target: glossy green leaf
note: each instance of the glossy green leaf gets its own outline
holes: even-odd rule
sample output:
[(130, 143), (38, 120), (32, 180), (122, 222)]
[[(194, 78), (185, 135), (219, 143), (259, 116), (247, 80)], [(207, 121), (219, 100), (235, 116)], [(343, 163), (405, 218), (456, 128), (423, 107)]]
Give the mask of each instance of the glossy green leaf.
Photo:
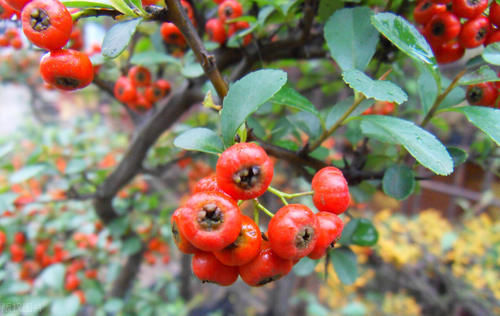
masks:
[(115, 9), (128, 16), (133, 17), (137, 17), (137, 15), (127, 3), (123, 0), (109, 0), (112, 4)]
[[(325, 125), (326, 129), (328, 129), (336, 123), (344, 114), (350, 108), (353, 103), (354, 99), (352, 96), (343, 100), (336, 104), (329, 110), (326, 118)], [(357, 116), (359, 115), (374, 104), (374, 99), (369, 99), (367, 100), (363, 100), (356, 108), (347, 118)]]
[(226, 146), (230, 146), (233, 142), (237, 130), (241, 124), (245, 121), (247, 117), (258, 109), (261, 105), (267, 101), (281, 89), (287, 80), (287, 76), (286, 72), (279, 70), (266, 69), (253, 72), (247, 75), (230, 86), (228, 93), (223, 102), (223, 108), (221, 112), (221, 122), (223, 139)]
[(390, 81), (382, 80), (373, 80), (361, 71), (354, 69), (343, 71), (342, 75), (345, 82), (353, 89), (364, 94), (368, 98), (373, 98), (377, 100), (393, 102), (400, 104), (407, 100), (407, 94), (399, 87)]
[(218, 154), (224, 152), (224, 146), (221, 139), (219, 137), (215, 132), (209, 129), (205, 128), (193, 128), (184, 132), (175, 138), (174, 143), (175, 146), (188, 150), (199, 151), (214, 154)]
[(130, 61), (130, 63), (137, 65), (146, 65), (167, 64), (174, 64), (180, 66), (179, 60), (167, 54), (161, 52), (155, 51), (147, 51), (140, 53), (134, 54)]
[(393, 165), (386, 170), (382, 181), (382, 186), (385, 194), (398, 200), (403, 200), (409, 197), (415, 188), (416, 183), (414, 175), (413, 170), (408, 167), (404, 165)]
[(418, 90), (417, 90), (420, 100), (424, 116), (430, 109), (437, 98), (438, 92), (436, 84), (431, 72), (427, 68), (421, 67), (422, 69), (420, 76), (418, 77), (417, 84)]
[(487, 107), (479, 106), (464, 106), (453, 110), (463, 113), (471, 123), (481, 130), (491, 138), (496, 144), (500, 146), (500, 110)]
[(97, 8), (114, 9), (114, 7), (110, 0), (61, 0), (61, 4), (62, 2), (66, 7), (73, 8)]
[(356, 227), (350, 239), (352, 244), (363, 246), (372, 246), (376, 244), (378, 240), (379, 236), (378, 232), (375, 227), (371, 221), (365, 218), (358, 219)]
[(432, 51), (428, 43), (418, 30), (410, 23), (402, 17), (393, 13), (384, 12), (373, 15), (371, 20), (376, 29), (404, 53), (416, 61), (424, 64), (429, 69), (438, 85), (440, 87), (440, 76), (436, 60)]
[(453, 162), (446, 149), (438, 139), (432, 134), (410, 122), (402, 119), (388, 116), (372, 115), (366, 115), (362, 117), (361, 129), (365, 135), (373, 137), (381, 141), (401, 145), (422, 165), (437, 174), (442, 175), (449, 175), (453, 170)]
[(500, 65), (500, 43), (496, 42), (489, 45), (483, 50), (482, 54), (482, 58), (488, 63), (494, 65)]
[(75, 294), (68, 296), (64, 298), (58, 298), (53, 301), (51, 305), (50, 312), (50, 316), (72, 316), (76, 315), (78, 311), (80, 306), (80, 302), (79, 297)]
[(270, 100), (270, 102), (286, 106), (311, 113), (317, 116), (319, 115), (319, 113), (312, 103), (305, 97), (288, 84), (285, 84)]
[(459, 84), (462, 85), (469, 85), (476, 84), (484, 82), (496, 81), (499, 79), (496, 72), (486, 65), (484, 65), (479, 68), (465, 75), (459, 80)]
[(15, 172), (11, 175), (9, 179), (11, 183), (17, 183), (25, 181), (38, 175), (48, 168), (46, 167), (48, 166), (41, 164), (36, 164), (38, 165), (34, 165), (26, 166)]
[(460, 165), (464, 163), (467, 160), (468, 156), (467, 152), (464, 150), (460, 148), (451, 146), (448, 146), (447, 149), (449, 153), (453, 160), (455, 168)]
[(341, 282), (348, 285), (354, 283), (358, 276), (357, 264), (357, 260), (356, 255), (350, 248), (346, 247), (341, 247), (339, 248), (335, 248), (329, 252), (330, 257), (335, 271), (337, 275)]
[(303, 257), (297, 264), (294, 265), (293, 270), (296, 275), (301, 276), (305, 276), (309, 275), (314, 272), (314, 270), (316, 266), (319, 262), (319, 260), (313, 260), (307, 257)]
[(111, 28), (106, 34), (103, 41), (102, 48), (102, 55), (109, 58), (115, 58), (121, 54), (125, 50), (142, 19), (134, 19), (121, 22), (114, 24)]
[(293, 115), (287, 117), (290, 122), (295, 126), (303, 131), (309, 135), (311, 139), (316, 139), (321, 135), (322, 131), (322, 126), (320, 121), (318, 117), (308, 112), (300, 112)]
[(342, 70), (355, 69), (364, 70), (367, 66), (375, 52), (378, 41), (378, 32), (370, 22), (370, 18), (374, 13), (367, 7), (355, 7), (353, 8), (346, 8), (336, 11), (328, 20), (324, 28), (324, 36), (331, 54), (333, 58)]

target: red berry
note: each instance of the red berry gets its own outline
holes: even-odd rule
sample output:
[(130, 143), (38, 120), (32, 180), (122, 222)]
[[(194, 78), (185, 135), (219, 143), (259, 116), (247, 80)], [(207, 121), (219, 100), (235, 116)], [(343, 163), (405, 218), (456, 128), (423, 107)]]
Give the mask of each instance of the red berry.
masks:
[(242, 224), (240, 233), (237, 239), (231, 244), (222, 250), (214, 252), (214, 254), (219, 261), (228, 266), (240, 266), (247, 263), (257, 256), (260, 250), (262, 239), (260, 230), (257, 224), (248, 216), (242, 215)]
[(134, 85), (138, 87), (144, 87), (148, 86), (151, 82), (151, 74), (149, 70), (145, 67), (139, 66), (133, 66), (128, 72), (128, 76), (132, 83)]
[(213, 18), (208, 20), (205, 26), (205, 30), (207, 34), (208, 34), (211, 41), (216, 42), (220, 44), (224, 44), (227, 38), (226, 31), (223, 22), (219, 19), (217, 19)]
[(225, 265), (218, 260), (212, 253), (199, 251), (195, 253), (192, 259), (192, 269), (194, 274), (203, 282), (209, 282), (218, 284), (224, 286), (228, 286), (232, 284), (237, 280), (238, 276), (238, 268)]
[(459, 36), (459, 44), (465, 48), (474, 48), (479, 46), (485, 42), (488, 33), (490, 28), (490, 24), (488, 19), (484, 16), (480, 16), (466, 22), (463, 26)]
[(77, 275), (73, 273), (68, 273), (65, 280), (65, 289), (68, 291), (72, 291), (76, 289), (80, 285), (80, 281)]
[(166, 23), (162, 23), (160, 31), (162, 36), (165, 43), (180, 46), (182, 47), (186, 45), (186, 41), (183, 35), (180, 30), (179, 30), (175, 24), (168, 22), (164, 22)]
[(484, 12), (488, 5), (488, 0), (453, 0), (452, 5), (452, 9), (453, 13), (457, 15), (458, 17), (470, 19), (478, 16)]
[(255, 198), (263, 194), (267, 189), (272, 179), (274, 171), (272, 162), (264, 150), (259, 145), (252, 143), (237, 143), (224, 151), (218, 160), (216, 167), (216, 174), (218, 186), (225, 192), (235, 199), (240, 200), (245, 200)]
[(10, 42), (11, 46), (15, 49), (18, 50), (22, 48), (23, 47), (23, 43), (20, 37), (17, 37), (13, 39)]
[(15, 11), (6, 1), (2, 0), (0, 0), (0, 19), (9, 19), (14, 15)]
[(221, 21), (225, 23), (226, 21), (227, 20), (234, 19), (241, 16), (243, 10), (242, 6), (238, 1), (234, 0), (226, 0), (219, 5), (218, 10), (218, 14)]
[(498, 95), (498, 91), (492, 82), (484, 82), (477, 84), (468, 86), (466, 93), (466, 98), (470, 105), (475, 105), (492, 106), (495, 102)]
[(441, 4), (436, 4), (428, 0), (420, 2), (415, 8), (414, 11), (414, 18), (417, 23), (422, 24), (427, 24), (432, 17), (436, 14), (447, 11), (446, 10), (446, 6)]
[(26, 240), (25, 236), (23, 232), (16, 232), (14, 236), (14, 243), (18, 244), (19, 245), (24, 245), (24, 244)]
[(203, 178), (198, 181), (195, 186), (193, 190), (193, 193), (204, 192), (218, 192), (223, 194), (227, 194), (221, 189), (220, 189), (217, 183), (216, 175), (214, 174)]
[(241, 230), (241, 214), (236, 202), (226, 195), (215, 192), (203, 192), (194, 194), (186, 203), (185, 207), (180, 209), (177, 223), (178, 223), (180, 232), (196, 247), (205, 251), (216, 251), (225, 248), (236, 240)]
[(443, 12), (433, 16), (426, 26), (425, 31), (428, 37), (428, 40), (432, 43), (442, 43), (446, 42), (455, 38), (459, 35), (461, 28), (461, 24), (459, 19), (453, 14), (449, 12)]
[(12, 8), (17, 11), (22, 11), (22, 9), (32, 0), (5, 0), (6, 3)]
[(0, 47), (8, 47), (9, 45), (9, 39), (4, 35), (0, 35)]
[[(244, 30), (250, 27), (249, 23), (245, 21), (239, 21), (234, 23), (230, 24), (228, 31), (228, 37), (232, 37), (235, 33), (239, 31)], [(252, 34), (247, 34), (243, 39), (243, 45), (246, 46), (251, 43), (252, 38)]]
[(40, 64), (40, 72), (44, 81), (62, 90), (72, 90), (84, 88), (92, 82), (94, 73), (91, 61), (86, 54), (78, 51), (62, 49), (63, 50), (56, 50), (46, 54), (42, 58)]
[(500, 6), (496, 1), (492, 1), (492, 2), (489, 9), (489, 19), (491, 23), (498, 27), (500, 26)]
[(197, 248), (193, 246), (179, 230), (179, 214), (182, 212), (182, 208), (176, 210), (173, 214), (171, 219), (172, 233), (173, 238), (175, 243), (180, 251), (186, 254), (194, 254), (197, 250)]
[(336, 215), (328, 212), (320, 212), (315, 214), (318, 224), (318, 237), (316, 243), (312, 252), (308, 256), (309, 258), (314, 259), (319, 259), (324, 256), (326, 252), (329, 248), (333, 248), (335, 242), (340, 236), (342, 232), (344, 224), (342, 220)]
[(182, 0), (180, 1), (188, 17), (193, 23), (193, 25), (195, 20), (194, 13), (194, 12), (189, 2), (185, 1), (186, 0)]
[(25, 255), (25, 251), (23, 247), (20, 245), (15, 243), (10, 246), (11, 260), (13, 262), (20, 262), (24, 260)]
[(489, 33), (486, 38), (485, 43), (484, 41), (485, 46), (487, 46), (491, 44), (496, 42), (500, 42), (500, 30), (496, 30), (494, 31)]
[(244, 282), (251, 286), (261, 286), (279, 279), (289, 273), (293, 266), (293, 262), (290, 260), (284, 259), (278, 256), (270, 247), (268, 242), (263, 241), (261, 247), (259, 254), (251, 261), (244, 265), (239, 267), (239, 272), (241, 277)]
[(334, 167), (325, 167), (317, 172), (312, 179), (312, 190), (314, 191), (313, 202), (317, 209), (321, 211), (331, 212), (337, 214), (343, 213), (348, 207), (350, 202), (350, 198), (348, 184), (341, 171)]
[(290, 204), (280, 208), (268, 224), (268, 234), (271, 247), (276, 254), (283, 258), (295, 261), (309, 254), (314, 248), (317, 238), (317, 232), (318, 228), (316, 218), (313, 212), (307, 206), (300, 204)]
[(72, 29), (73, 23), (71, 15), (65, 6), (57, 0), (34, 0), (27, 4), (22, 11), (22, 23), (23, 31), (27, 38), (35, 45), (48, 50), (56, 50), (62, 48), (69, 41)]
[(114, 95), (118, 101), (125, 103), (130, 103), (135, 101), (137, 96), (136, 89), (132, 82), (128, 77), (122, 76), (116, 82), (114, 88)]
[(433, 47), (433, 51), (437, 61), (440, 64), (455, 62), (463, 57), (465, 53), (465, 48), (460, 45), (457, 40), (453, 40), (442, 44), (438, 44), (437, 46)]
[(145, 97), (152, 103), (154, 103), (162, 99), (168, 95), (170, 93), (171, 87), (169, 82), (163, 79), (158, 79), (160, 80), (155, 81), (152, 85), (146, 88)]
[(145, 112), (152, 108), (153, 104), (147, 99), (144, 93), (137, 93), (137, 97), (135, 101), (129, 104), (132, 110), (137, 111), (135, 112), (141, 113)]

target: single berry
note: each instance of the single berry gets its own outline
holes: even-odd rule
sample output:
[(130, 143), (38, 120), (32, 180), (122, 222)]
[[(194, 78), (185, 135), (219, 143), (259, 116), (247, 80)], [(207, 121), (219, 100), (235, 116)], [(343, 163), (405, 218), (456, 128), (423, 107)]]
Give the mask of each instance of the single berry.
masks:
[(9, 45), (9, 40), (6, 36), (2, 34), (1, 36), (0, 34), (0, 47), (8, 47)]
[(116, 82), (114, 88), (114, 94), (115, 98), (121, 102), (126, 103), (130, 103), (135, 102), (137, 95), (136, 88), (128, 77), (122, 76)]
[(44, 81), (62, 90), (72, 90), (84, 88), (92, 82), (94, 73), (91, 61), (86, 54), (78, 51), (62, 49), (62, 50), (51, 51), (43, 56), (40, 63), (40, 72)]
[(216, 175), (212, 174), (203, 178), (198, 181), (193, 189), (193, 193), (206, 192), (218, 192), (223, 194), (227, 194), (221, 189), (220, 189), (217, 183)]
[(453, 13), (447, 12), (442, 12), (444, 13), (439, 13), (433, 16), (426, 26), (425, 29), (428, 39), (432, 44), (437, 43), (443, 43), (451, 40), (455, 38), (459, 35), (461, 29), (461, 25), (460, 21)]
[(220, 19), (224, 24), (227, 20), (234, 19), (241, 16), (243, 10), (242, 6), (238, 1), (234, 0), (226, 0), (220, 4), (218, 8), (218, 14)]
[(487, 46), (491, 44), (496, 42), (500, 42), (500, 30), (496, 30), (491, 32), (487, 35), (485, 42), (484, 41), (485, 46)]
[(145, 87), (151, 84), (151, 74), (149, 70), (145, 67), (139, 66), (133, 66), (128, 72), (128, 76), (134, 86), (141, 87)]
[(168, 22), (164, 22), (166, 23), (162, 23), (160, 31), (163, 39), (165, 43), (175, 45), (182, 47), (186, 46), (186, 41), (183, 35), (180, 30), (179, 30), (175, 24)]
[(175, 210), (171, 218), (172, 234), (175, 243), (180, 251), (186, 254), (194, 254), (197, 250), (197, 248), (193, 246), (179, 230), (179, 214), (182, 212), (182, 208)]
[(498, 27), (500, 26), (500, 6), (496, 1), (492, 1), (492, 2), (489, 9), (489, 19), (492, 24)]
[(428, 23), (433, 16), (439, 13), (447, 11), (446, 10), (446, 6), (441, 4), (436, 4), (429, 0), (427, 0), (419, 3), (415, 8), (413, 12), (414, 12), (414, 18), (417, 23), (424, 25)]
[(277, 255), (271, 248), (268, 242), (264, 241), (263, 240), (259, 254), (251, 261), (244, 265), (239, 267), (239, 272), (243, 281), (250, 286), (261, 286), (279, 279), (289, 273), (293, 266), (293, 262), (290, 260), (284, 259)]
[(153, 107), (153, 105), (146, 97), (144, 93), (138, 92), (137, 95), (135, 102), (129, 103), (130, 108), (135, 111), (139, 113), (143, 113), (148, 111), (149, 110)]
[(171, 90), (171, 86), (169, 82), (163, 79), (158, 79), (160, 80), (155, 81), (152, 85), (146, 88), (145, 97), (152, 103), (154, 103), (164, 98), (169, 94)]
[(205, 251), (218, 251), (228, 246), (236, 240), (241, 230), (241, 214), (236, 202), (226, 195), (215, 192), (203, 192), (194, 194), (186, 203), (184, 208), (180, 209), (177, 223), (178, 223), (180, 232), (196, 247)]
[(240, 233), (236, 240), (230, 245), (219, 251), (214, 252), (214, 254), (219, 261), (228, 266), (240, 266), (247, 263), (257, 256), (260, 250), (262, 238), (261, 236), (261, 232), (257, 224), (248, 216), (242, 215), (242, 224)]
[(203, 282), (207, 282), (214, 283), (218, 284), (222, 286), (228, 286), (232, 284), (237, 280), (238, 276), (238, 268), (225, 265), (218, 260), (212, 253), (199, 251), (194, 254), (192, 261), (192, 269), (195, 276)]
[(266, 191), (272, 179), (274, 171), (272, 161), (263, 149), (259, 145), (252, 143), (237, 143), (224, 151), (219, 158), (216, 167), (216, 171), (217, 183), (221, 189), (235, 199), (240, 200), (246, 200), (258, 197)]
[(470, 105), (474, 105), (493, 106), (495, 102), (498, 95), (498, 91), (492, 82), (484, 82), (477, 84), (468, 86), (466, 93), (466, 98)]
[[(250, 26), (249, 22), (243, 21), (239, 21), (229, 25), (228, 33), (228, 37), (232, 37), (233, 35), (239, 31), (241, 31), (249, 28)], [(247, 46), (251, 42), (252, 38), (252, 34), (248, 34), (244, 36), (243, 41), (243, 46)]]
[(348, 208), (350, 201), (350, 196), (347, 182), (340, 170), (334, 167), (325, 167), (317, 172), (312, 179), (312, 190), (314, 191), (313, 202), (317, 209), (321, 211), (331, 212), (337, 214), (341, 214)]
[(482, 14), (488, 6), (488, 0), (452, 0), (452, 10), (455, 15), (461, 18), (471, 19), (476, 17)]
[(478, 17), (470, 20), (463, 24), (462, 29), (459, 36), (459, 42), (463, 48), (474, 48), (479, 46), (483, 44), (490, 29), (490, 23), (487, 17), (483, 16)]
[(17, 38), (13, 38), (10, 42), (11, 45), (14, 49), (18, 50), (22, 48), (23, 47), (23, 43), (20, 37), (15, 37)]
[(222, 45), (226, 42), (227, 36), (224, 24), (220, 19), (217, 19), (213, 18), (208, 20), (205, 26), (205, 30), (208, 35), (210, 40), (214, 42), (216, 42)]
[(270, 221), (268, 227), (268, 234), (271, 247), (276, 254), (283, 258), (295, 261), (309, 254), (314, 248), (317, 238), (317, 232), (318, 228), (316, 218), (313, 212), (307, 206), (300, 204), (290, 204), (281, 208)]
[(69, 41), (72, 29), (73, 23), (71, 15), (65, 6), (57, 0), (33, 0), (24, 7), (21, 18), (23, 31), (27, 38), (34, 44), (39, 47), (49, 50), (56, 50), (62, 48)]
[(24, 260), (25, 256), (25, 252), (24, 248), (20, 245), (16, 243), (15, 243), (10, 246), (11, 260), (13, 262), (20, 262)]
[(65, 280), (65, 289), (68, 291), (72, 291), (78, 288), (80, 284), (80, 281), (77, 275), (73, 273), (68, 273)]
[(24, 245), (25, 241), (26, 243), (26, 238), (24, 233), (22, 232), (16, 232), (14, 236), (14, 243), (15, 243), (19, 245)]
[(461, 46), (457, 40), (453, 40), (448, 42), (434, 46), (432, 46), (434, 54), (438, 63), (442, 64), (454, 62), (460, 59), (464, 56), (465, 52), (465, 48)]
[(333, 247), (337, 239), (339, 239), (343, 229), (344, 225), (343, 221), (336, 215), (328, 212), (320, 212), (315, 214), (317, 220), (318, 226), (318, 237), (314, 248), (311, 253), (307, 256), (312, 259), (319, 259), (324, 255), (328, 249)]

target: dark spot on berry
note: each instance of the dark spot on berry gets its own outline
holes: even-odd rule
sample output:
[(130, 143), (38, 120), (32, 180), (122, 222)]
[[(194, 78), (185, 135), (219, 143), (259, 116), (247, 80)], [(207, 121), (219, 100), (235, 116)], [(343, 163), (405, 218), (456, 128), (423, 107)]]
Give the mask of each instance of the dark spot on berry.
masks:
[(259, 166), (252, 166), (241, 169), (233, 175), (233, 180), (240, 188), (244, 189), (248, 189), (252, 188), (259, 182), (261, 175), (261, 171)]
[(233, 9), (229, 6), (226, 6), (224, 9), (224, 14), (226, 17), (230, 17), (233, 13)]
[(45, 30), (48, 29), (51, 24), (50, 19), (46, 11), (38, 8), (36, 8), (31, 11), (30, 18), (31, 16), (30, 23), (31, 27), (36, 31), (40, 32)]
[(428, 9), (428, 8), (432, 6), (432, 3), (430, 1), (426, 1), (420, 8), (420, 11), (424, 11)]
[(68, 77), (58, 77), (54, 79), (57, 85), (65, 87), (74, 89), (78, 87), (80, 83), (80, 81), (74, 78)]
[(432, 24), (431, 31), (434, 36), (442, 36), (445, 32), (446, 27), (442, 21), (438, 21)]
[(309, 226), (305, 226), (298, 232), (295, 238), (295, 245), (298, 249), (302, 249), (307, 248), (313, 239), (314, 237), (315, 232), (313, 228)]
[(219, 207), (215, 204), (207, 204), (198, 212), (198, 216), (197, 220), (201, 227), (209, 231), (217, 229), (217, 227), (223, 223), (223, 213)]
[(276, 274), (276, 275), (261, 279), (257, 284), (257, 286), (261, 286), (269, 283), (279, 279), (281, 276), (281, 274)]
[(486, 37), (487, 33), (487, 28), (483, 27), (484, 28), (480, 28), (476, 34), (475, 39), (477, 40), (475, 41), (480, 41)]
[(466, 97), (469, 103), (474, 104), (480, 102), (483, 96), (483, 89), (479, 87), (472, 87), (467, 93)]
[(176, 223), (174, 221), (172, 224), (172, 231), (171, 229), (173, 237), (176, 242), (180, 242), (181, 241), (180, 236), (180, 234)]

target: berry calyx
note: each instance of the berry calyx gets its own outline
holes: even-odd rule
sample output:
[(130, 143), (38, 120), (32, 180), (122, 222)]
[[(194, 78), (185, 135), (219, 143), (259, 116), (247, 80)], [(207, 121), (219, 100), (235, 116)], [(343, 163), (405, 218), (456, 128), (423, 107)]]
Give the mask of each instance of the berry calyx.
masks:
[(194, 254), (192, 261), (192, 268), (193, 272), (203, 283), (207, 282), (214, 283), (218, 284), (222, 286), (228, 286), (232, 284), (237, 280), (238, 276), (238, 268), (225, 265), (218, 260), (212, 253), (199, 251)]
[(343, 221), (336, 215), (332, 213), (326, 212), (320, 212), (315, 214), (317, 220), (318, 226), (318, 237), (315, 245), (311, 253), (307, 256), (312, 259), (319, 259), (326, 254), (327, 250), (333, 247), (337, 239), (339, 239), (343, 229), (344, 225)]
[(162, 99), (167, 96), (170, 92), (171, 88), (171, 86), (169, 82), (163, 79), (158, 79), (160, 80), (155, 81), (152, 85), (146, 88), (145, 94), (146, 98), (149, 102), (154, 103)]
[(325, 167), (317, 172), (312, 179), (312, 190), (314, 191), (313, 202), (317, 209), (320, 211), (332, 212), (338, 215), (344, 212), (348, 208), (350, 201), (350, 196), (347, 182), (340, 170), (334, 167)]
[(255, 198), (263, 194), (267, 189), (270, 184), (274, 173), (272, 161), (263, 149), (259, 145), (252, 143), (239, 143), (230, 147), (223, 152), (218, 160), (216, 167), (216, 176), (218, 186), (225, 192), (235, 199), (240, 200), (245, 200)]
[(56, 50), (46, 54), (42, 58), (40, 64), (40, 72), (44, 81), (62, 90), (74, 90), (84, 88), (92, 82), (94, 74), (92, 64), (88, 56), (84, 53), (78, 51), (62, 49), (63, 50)]
[(164, 22), (166, 23), (162, 23), (161, 27), (160, 32), (165, 43), (170, 44), (176, 45), (182, 47), (186, 46), (186, 41), (183, 35), (176, 25), (172, 23), (168, 22)]
[(130, 103), (135, 101), (137, 96), (136, 89), (132, 82), (128, 77), (122, 76), (116, 82), (114, 88), (114, 96), (121, 102), (126, 103)]
[(224, 264), (230, 266), (240, 266), (247, 263), (257, 256), (260, 250), (262, 239), (260, 230), (257, 224), (248, 216), (242, 215), (242, 224), (240, 233), (236, 240), (230, 245), (219, 251), (214, 252), (215, 257)]
[(224, 24), (227, 20), (234, 19), (241, 16), (243, 10), (242, 6), (238, 1), (234, 0), (226, 0), (219, 5), (218, 10), (218, 14), (220, 19)]
[(459, 35), (461, 28), (461, 24), (459, 19), (453, 14), (449, 12), (442, 12), (444, 13), (439, 13), (433, 16), (426, 26), (425, 29), (428, 39), (432, 43), (443, 43), (451, 40), (455, 38)]
[(241, 215), (238, 207), (234, 200), (227, 196), (216, 192), (201, 192), (193, 195), (186, 203), (179, 213), (178, 223), (180, 232), (196, 247), (205, 251), (216, 251), (225, 248), (236, 240), (241, 230)]
[(149, 70), (145, 67), (139, 66), (133, 66), (128, 72), (128, 76), (132, 83), (134, 85), (138, 87), (145, 87), (151, 84), (151, 74)]
[(279, 209), (269, 223), (268, 228), (268, 234), (271, 247), (276, 254), (283, 258), (295, 261), (309, 254), (314, 248), (317, 238), (317, 232), (318, 228), (316, 218), (313, 212), (307, 206), (300, 204), (290, 204)]

